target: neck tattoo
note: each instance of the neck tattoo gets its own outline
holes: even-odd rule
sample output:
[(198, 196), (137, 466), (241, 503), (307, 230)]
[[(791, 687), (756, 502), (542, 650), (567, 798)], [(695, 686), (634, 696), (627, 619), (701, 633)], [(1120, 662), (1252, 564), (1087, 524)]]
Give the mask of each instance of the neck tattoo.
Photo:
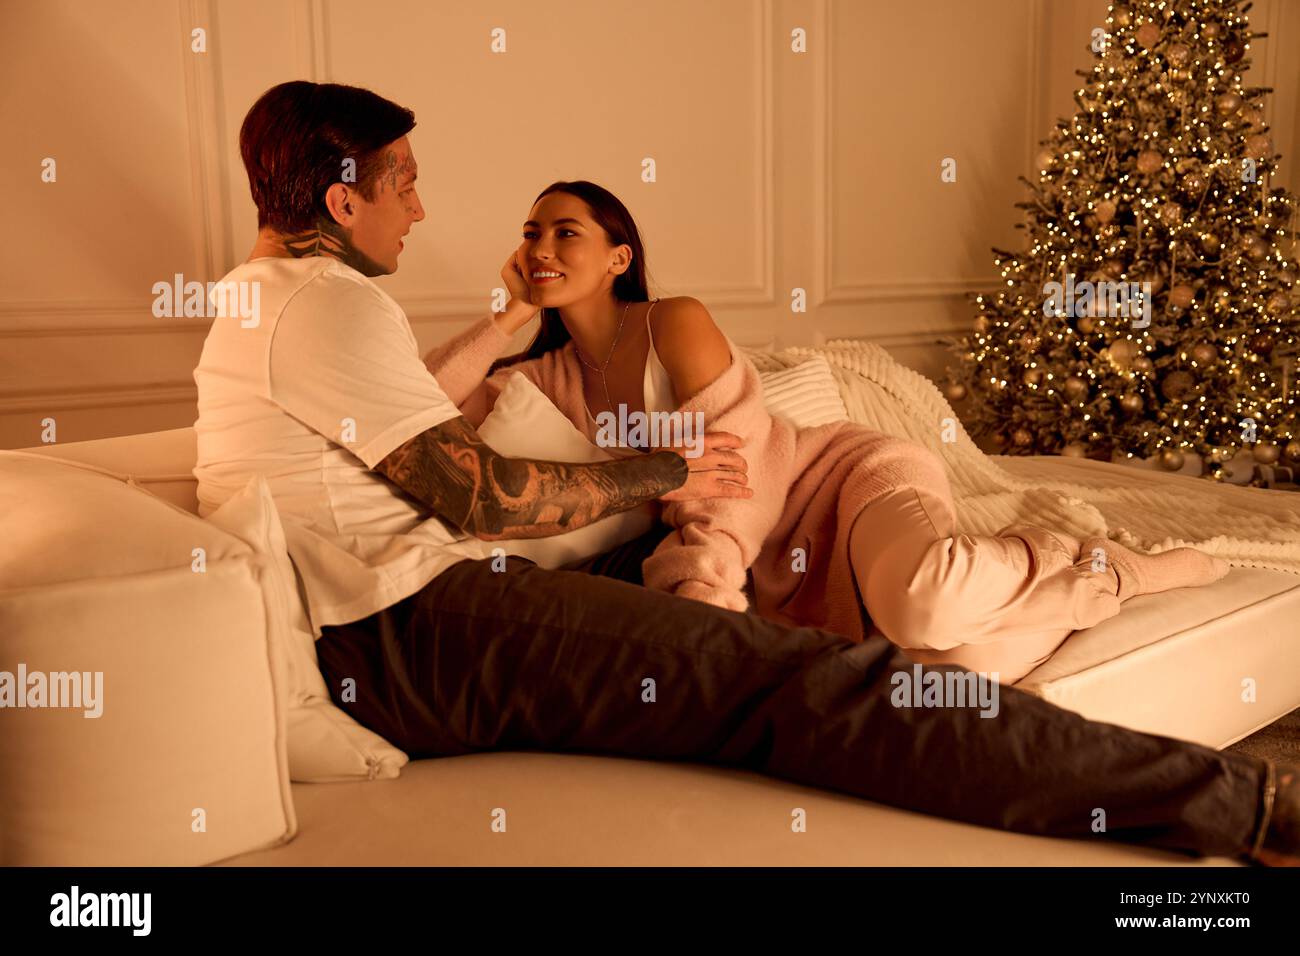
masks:
[(294, 258), (321, 256), (335, 258), (369, 277), (387, 274), (387, 270), (356, 248), (351, 239), (350, 231), (332, 221), (325, 221), (322, 217), (314, 229), (298, 233), (279, 235), (278, 243)]

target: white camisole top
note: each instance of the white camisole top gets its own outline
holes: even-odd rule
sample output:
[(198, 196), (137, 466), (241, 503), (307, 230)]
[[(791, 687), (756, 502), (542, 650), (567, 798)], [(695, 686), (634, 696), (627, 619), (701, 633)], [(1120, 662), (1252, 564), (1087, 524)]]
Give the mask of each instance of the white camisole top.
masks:
[[(660, 299), (652, 299), (646, 314), (647, 332), (649, 344), (643, 379), (643, 398), (646, 413), (675, 411), (678, 406), (670, 377), (657, 355), (650, 327), (649, 319), (654, 306)], [(643, 453), (639, 449), (607, 447), (605, 451), (617, 457)], [(584, 400), (584, 405), (592, 435), (598, 426)]]

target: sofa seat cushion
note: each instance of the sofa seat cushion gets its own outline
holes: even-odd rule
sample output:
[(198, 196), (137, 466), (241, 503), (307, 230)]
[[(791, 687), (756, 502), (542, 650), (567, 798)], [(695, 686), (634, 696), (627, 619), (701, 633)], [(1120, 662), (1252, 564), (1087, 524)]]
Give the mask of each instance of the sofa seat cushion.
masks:
[[(1147, 866), (1229, 864), (1227, 860), (1192, 860), (1183, 855), (1096, 839), (1050, 839), (985, 828), (910, 812), (737, 769), (709, 765), (582, 754), (503, 752), (411, 761), (398, 779), (371, 784), (294, 785), (302, 832), (289, 845), (241, 854), (219, 864), (233, 866), (1017, 866)], [(799, 807), (806, 812), (807, 832), (792, 832), (792, 812)], [(492, 831), (493, 813), (504, 810), (505, 832)]]
[(1086, 717), (1223, 749), (1300, 706), (1300, 576), (1273, 570), (1233, 567), (1227, 576), (1209, 586), (1180, 589), (1129, 599), (1116, 616), (1086, 630), (1076, 631), (1052, 656), (1015, 685)]

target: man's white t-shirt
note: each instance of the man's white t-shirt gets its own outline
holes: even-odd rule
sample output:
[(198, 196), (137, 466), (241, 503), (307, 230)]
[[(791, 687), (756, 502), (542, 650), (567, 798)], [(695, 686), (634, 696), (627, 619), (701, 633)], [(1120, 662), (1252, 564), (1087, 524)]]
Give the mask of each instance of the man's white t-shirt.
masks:
[(197, 464), (199, 514), (206, 517), (260, 473), (265, 477), (275, 502), (315, 636), (322, 626), (359, 620), (414, 593), (453, 563), (490, 556), (491, 546), (446, 524), (371, 467), (410, 438), (461, 414), (422, 362), (417, 342), (402, 308), (368, 277), (330, 257), (259, 258), (235, 267), (221, 282), (258, 282), (261, 309), (256, 322), (235, 315), (214, 319), (194, 375), (198, 389)]

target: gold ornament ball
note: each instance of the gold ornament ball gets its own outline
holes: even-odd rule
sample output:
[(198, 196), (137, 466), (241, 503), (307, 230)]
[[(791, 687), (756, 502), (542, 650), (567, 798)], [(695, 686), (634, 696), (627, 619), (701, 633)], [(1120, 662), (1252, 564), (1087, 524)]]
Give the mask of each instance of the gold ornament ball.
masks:
[(1076, 376), (1068, 376), (1064, 382), (1064, 390), (1069, 398), (1076, 400), (1080, 399), (1086, 396), (1088, 392), (1088, 385), (1083, 379)]
[(1161, 452), (1159, 460), (1162, 467), (1170, 471), (1177, 471), (1181, 469), (1184, 463), (1184, 457), (1181, 451), (1174, 449), (1166, 449)]
[(1150, 288), (1151, 294), (1158, 294), (1164, 286), (1164, 278), (1162, 273), (1158, 272), (1152, 272), (1147, 275), (1143, 281), (1149, 284)]
[(1190, 48), (1181, 43), (1174, 43), (1167, 48), (1166, 52), (1166, 56), (1169, 62), (1177, 66), (1181, 66), (1187, 63), (1191, 53)]
[(1270, 136), (1263, 134), (1255, 134), (1247, 138), (1246, 143), (1246, 147), (1248, 155), (1260, 159), (1265, 158), (1271, 155), (1273, 151), (1273, 144)]
[(1225, 287), (1219, 286), (1214, 289), (1211, 294), (1211, 301), (1217, 309), (1225, 309), (1231, 304), (1231, 290)]
[(1252, 455), (1255, 461), (1262, 464), (1273, 464), (1277, 462), (1280, 456), (1281, 450), (1276, 444), (1268, 443), (1257, 443), (1252, 450)]
[(1145, 406), (1142, 397), (1136, 393), (1130, 392), (1122, 396), (1120, 402), (1121, 407), (1127, 414), (1135, 414), (1141, 412)]
[(981, 333), (987, 332), (989, 328), (989, 320), (984, 316), (979, 316), (974, 321), (974, 328), (976, 332)]
[(1044, 149), (1039, 152), (1036, 156), (1035, 162), (1036, 168), (1040, 171), (1044, 171), (1050, 168), (1055, 160), (1055, 156), (1051, 151)]
[(1285, 449), (1285, 453), (1290, 461), (1300, 462), (1300, 441), (1293, 440), (1288, 443)]
[(1122, 7), (1118, 7), (1113, 12), (1112, 16), (1115, 24), (1122, 27), (1127, 26), (1131, 23), (1131, 13), (1129, 9)]
[(994, 433), (989, 436), (989, 443), (996, 449), (1002, 449), (1006, 446), (1008, 441), (1007, 436), (1001, 433)]
[(1289, 305), (1289, 299), (1286, 294), (1279, 292), (1274, 292), (1267, 300), (1265, 306), (1267, 312), (1272, 315), (1279, 315), (1288, 309)]
[(1154, 47), (1159, 41), (1161, 34), (1160, 28), (1152, 23), (1146, 23), (1137, 29), (1135, 36), (1140, 45), (1147, 49)]
[(1219, 24), (1211, 21), (1202, 31), (1202, 36), (1212, 39), (1218, 37), (1221, 31)]
[(1194, 360), (1201, 366), (1206, 366), (1214, 362), (1218, 356), (1218, 351), (1211, 343), (1198, 343), (1192, 348), (1191, 353)]
[(1168, 225), (1175, 226), (1180, 224), (1183, 219), (1184, 211), (1178, 203), (1171, 201), (1167, 201), (1160, 208), (1158, 215), (1162, 222)]
[(1150, 373), (1154, 367), (1153, 363), (1146, 355), (1141, 355), (1134, 359), (1132, 364), (1135, 371), (1146, 373)]
[(1095, 325), (1094, 320), (1090, 317), (1085, 315), (1077, 319), (1076, 324), (1079, 331), (1086, 334), (1090, 334), (1094, 331)]
[(1207, 254), (1213, 254), (1219, 250), (1220, 246), (1220, 241), (1216, 234), (1206, 233), (1199, 236), (1202, 248)]
[(1226, 38), (1223, 45), (1225, 61), (1230, 64), (1238, 61), (1244, 56), (1245, 48), (1244, 42), (1238, 36), (1231, 36)]
[(1161, 392), (1168, 400), (1179, 401), (1187, 396), (1193, 390), (1194, 382), (1191, 375), (1185, 371), (1177, 370), (1167, 375), (1160, 384)]
[(1130, 339), (1118, 339), (1112, 342), (1108, 349), (1111, 360), (1121, 368), (1129, 368), (1138, 353), (1138, 345)]
[(1083, 444), (1077, 442), (1068, 444), (1062, 448), (1061, 455), (1065, 457), (1080, 458), (1086, 458), (1087, 450)]
[(1023, 371), (1022, 379), (1026, 385), (1036, 385), (1041, 383), (1045, 372), (1040, 368), (1030, 368)]
[(1170, 303), (1180, 309), (1188, 308), (1194, 300), (1195, 294), (1194, 288), (1185, 284), (1179, 284), (1170, 289), (1168, 298)]
[(1121, 276), (1124, 271), (1124, 263), (1118, 259), (1109, 259), (1104, 262), (1102, 269), (1103, 274), (1113, 279)]
[(1109, 224), (1114, 218), (1117, 211), (1117, 207), (1115, 202), (1111, 200), (1102, 200), (1095, 205), (1095, 216), (1097, 220), (1103, 224)]
[(1027, 430), (1023, 428), (1017, 428), (1013, 434), (1012, 439), (1013, 443), (1019, 447), (1029, 446), (1033, 441), (1033, 435)]
[(1254, 351), (1260, 354), (1266, 355), (1271, 352), (1275, 344), (1275, 339), (1270, 333), (1258, 333), (1250, 337), (1249, 342), (1249, 347)]
[(1139, 172), (1145, 174), (1150, 174), (1161, 168), (1164, 162), (1163, 154), (1154, 150), (1145, 150), (1138, 154), (1136, 164)]
[(1218, 112), (1225, 115), (1235, 113), (1241, 106), (1243, 102), (1242, 97), (1238, 94), (1234, 92), (1228, 92), (1219, 96), (1215, 102), (1215, 107)]
[(966, 396), (966, 387), (962, 382), (949, 383), (945, 389), (945, 396), (951, 401), (960, 401)]
[(1260, 261), (1267, 257), (1270, 251), (1270, 246), (1264, 239), (1257, 239), (1250, 244), (1247, 250), (1249, 257), (1254, 260)]
[(1199, 173), (1190, 173), (1184, 178), (1183, 183), (1184, 188), (1190, 193), (1197, 194), (1201, 193), (1205, 187), (1205, 178)]
[(1290, 286), (1294, 284), (1296, 280), (1296, 274), (1289, 269), (1283, 268), (1278, 274), (1279, 281), (1285, 286)]

